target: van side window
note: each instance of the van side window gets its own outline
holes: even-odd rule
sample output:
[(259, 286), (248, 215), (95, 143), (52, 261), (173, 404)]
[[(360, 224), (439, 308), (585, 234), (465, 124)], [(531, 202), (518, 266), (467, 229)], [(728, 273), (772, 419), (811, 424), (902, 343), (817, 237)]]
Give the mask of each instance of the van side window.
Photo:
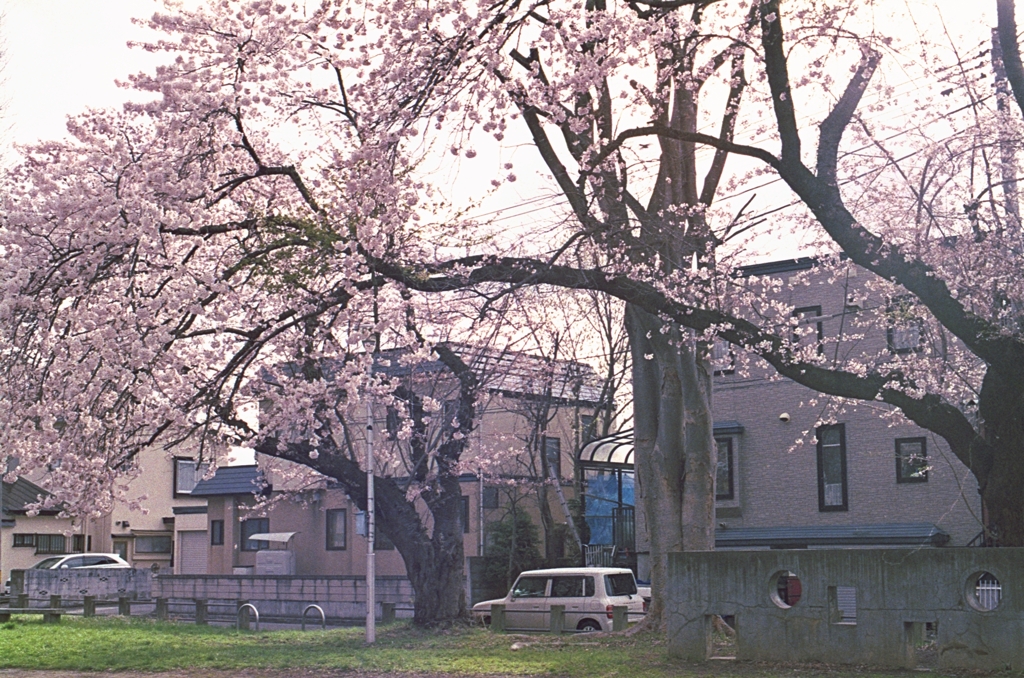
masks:
[(547, 585), (547, 577), (521, 577), (514, 586), (512, 593), (513, 597), (545, 597)]
[(589, 597), (594, 595), (595, 589), (594, 577), (574, 576), (563, 576), (552, 578), (552, 582), (551, 597)]

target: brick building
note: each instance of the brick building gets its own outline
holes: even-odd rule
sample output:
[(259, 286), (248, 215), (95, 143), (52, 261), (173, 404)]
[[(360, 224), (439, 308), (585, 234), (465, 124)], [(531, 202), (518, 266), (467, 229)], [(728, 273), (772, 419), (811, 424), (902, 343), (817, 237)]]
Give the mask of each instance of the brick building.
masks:
[[(719, 459), (716, 496), (716, 548), (785, 548), (971, 545), (982, 530), (981, 507), (976, 480), (939, 437), (893, 414), (891, 406), (876, 402), (836, 403), (783, 377), (757, 359), (744, 363), (724, 343), (714, 348), (715, 383), (714, 410)], [(816, 270), (813, 260), (803, 259), (749, 267), (742, 272), (749, 277), (772, 277), (783, 281), (775, 299), (791, 307), (797, 321), (793, 340), (817, 345), (818, 351), (841, 360), (916, 352), (929, 340), (923, 324), (892, 309), (901, 300), (871, 292), (867, 272), (850, 265), (842, 276)], [(632, 431), (626, 431), (585, 445), (578, 460), (586, 481), (587, 515), (598, 540), (621, 549), (639, 548), (639, 576), (645, 576), (643, 536), (631, 543), (630, 525), (633, 501)]]

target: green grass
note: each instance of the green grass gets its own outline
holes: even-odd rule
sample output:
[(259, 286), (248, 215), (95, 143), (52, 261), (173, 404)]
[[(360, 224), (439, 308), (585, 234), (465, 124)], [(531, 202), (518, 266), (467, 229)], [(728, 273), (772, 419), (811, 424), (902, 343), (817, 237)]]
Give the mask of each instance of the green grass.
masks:
[[(828, 675), (832, 677), (886, 675), (862, 671), (837, 671), (835, 667), (788, 667), (714, 662), (707, 664), (684, 664), (667, 658), (662, 641), (656, 636), (517, 636), (492, 634), (479, 628), (458, 628), (442, 631), (423, 631), (402, 623), (379, 629), (377, 645), (366, 647), (362, 628), (306, 631), (237, 632), (232, 629), (138, 619), (110, 618), (66, 618), (56, 625), (45, 624), (33, 617), (17, 618), (0, 626), (0, 668), (85, 671), (137, 671), (274, 669), (279, 670), (334, 670), (372, 672), (435, 672), (455, 675), (484, 674), (544, 675), (586, 678), (610, 676), (803, 676)], [(516, 643), (527, 645), (517, 650), (510, 649)]]

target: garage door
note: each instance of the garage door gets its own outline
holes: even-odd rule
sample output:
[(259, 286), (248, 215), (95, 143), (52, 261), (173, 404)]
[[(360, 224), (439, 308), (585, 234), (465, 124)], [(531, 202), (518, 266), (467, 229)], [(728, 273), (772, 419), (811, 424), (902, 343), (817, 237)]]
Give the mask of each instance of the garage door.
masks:
[(179, 547), (178, 574), (207, 574), (207, 550), (208, 536), (206, 531), (180, 531), (178, 535)]

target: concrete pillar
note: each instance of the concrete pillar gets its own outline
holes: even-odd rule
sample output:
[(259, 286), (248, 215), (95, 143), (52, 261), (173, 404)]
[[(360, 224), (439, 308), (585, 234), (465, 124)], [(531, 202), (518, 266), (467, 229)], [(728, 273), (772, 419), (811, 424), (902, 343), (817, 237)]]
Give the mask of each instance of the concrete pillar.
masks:
[(381, 602), (381, 624), (389, 624), (394, 622), (396, 618), (396, 604), (393, 602)]
[(208, 601), (203, 599), (194, 599), (195, 607), (195, 623), (198, 625), (206, 625), (208, 622)]
[(155, 615), (158, 620), (168, 620), (168, 598), (156, 598)]
[(628, 606), (613, 606), (612, 611), (613, 616), (612, 631), (624, 631), (628, 626)]
[(96, 612), (96, 600), (95, 596), (85, 596), (83, 600), (83, 617), (94, 617)]
[(247, 600), (237, 600), (235, 605), (237, 622), (239, 630), (250, 630), (250, 624), (251, 612), (249, 608), (241, 609), (243, 605), (247, 605), (249, 601)]
[(565, 617), (565, 605), (550, 605), (550, 632), (553, 634), (560, 634), (564, 631)]
[(505, 632), (506, 625), (505, 606), (504, 604), (492, 604), (491, 609), (491, 623), (490, 627), (493, 632), (501, 633)]
[(16, 607), (21, 608), (28, 608), (30, 604), (29, 598), (28, 594), (22, 593), (17, 595), (17, 600)]
[(129, 597), (118, 597), (118, 614), (121, 616), (126, 616), (126, 617), (131, 615), (131, 605)]
[[(43, 618), (44, 623), (59, 623), (62, 614), (58, 611), (56, 612), (48, 612), (44, 613)], [(51, 595), (49, 607), (54, 610), (59, 610), (61, 606), (61, 596), (57, 595)]]

